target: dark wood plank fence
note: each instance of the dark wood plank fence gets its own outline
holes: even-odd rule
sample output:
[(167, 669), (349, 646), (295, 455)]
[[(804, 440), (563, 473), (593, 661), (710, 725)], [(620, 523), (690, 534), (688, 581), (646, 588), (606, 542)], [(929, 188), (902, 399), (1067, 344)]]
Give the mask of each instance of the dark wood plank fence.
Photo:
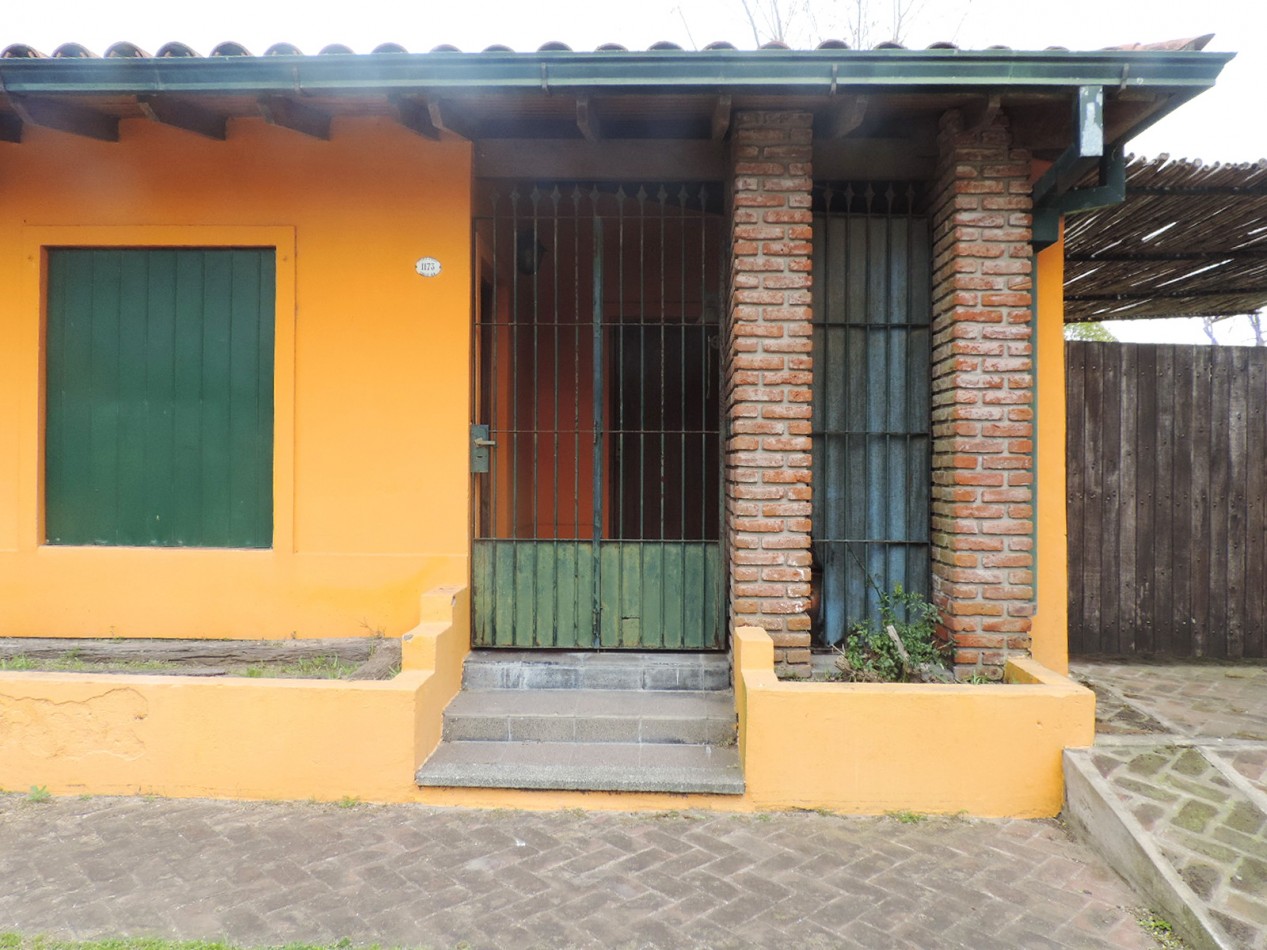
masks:
[(1066, 344), (1068, 412), (1069, 628), (1071, 653), (1238, 658), (1267, 658), (1267, 350), (1253, 348), (1073, 342)]

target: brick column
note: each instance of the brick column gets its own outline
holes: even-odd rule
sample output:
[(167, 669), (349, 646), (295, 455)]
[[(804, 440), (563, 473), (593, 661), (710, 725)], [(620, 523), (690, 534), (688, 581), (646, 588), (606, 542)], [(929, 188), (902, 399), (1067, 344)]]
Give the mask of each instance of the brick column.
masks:
[(1034, 603), (1033, 459), (1032, 272), (1030, 155), (1013, 147), (1005, 116), (986, 129), (965, 132), (959, 111), (943, 115), (939, 139), (939, 169), (931, 207), (934, 245), (932, 390), (933, 394), (933, 598), (941, 613), (942, 632), (954, 646), (955, 669), (960, 678), (979, 673), (998, 680), (1008, 655), (1028, 655)]
[(812, 215), (811, 202), (812, 114), (804, 112), (748, 112), (736, 114), (733, 125), (731, 201), (732, 258), (723, 390), (727, 414), (725, 485), (725, 536), (729, 567), (729, 612), (731, 624), (763, 626), (774, 638), (776, 669), (783, 674), (808, 675), (810, 668), (810, 623), (806, 610), (810, 594), (811, 404), (812, 371), (810, 310)]

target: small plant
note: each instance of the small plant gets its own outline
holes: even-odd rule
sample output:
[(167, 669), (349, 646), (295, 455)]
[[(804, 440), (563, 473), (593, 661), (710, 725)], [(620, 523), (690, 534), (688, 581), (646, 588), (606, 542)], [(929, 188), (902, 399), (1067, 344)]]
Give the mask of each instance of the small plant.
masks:
[(335, 803), (336, 807), (348, 809), (357, 807), (362, 804), (361, 800), (355, 796), (349, 796), (345, 795)]
[(920, 594), (906, 590), (898, 583), (888, 592), (882, 591), (871, 577), (870, 582), (878, 597), (879, 619), (872, 617), (854, 624), (839, 651), (836, 664), (844, 679), (856, 682), (900, 682), (914, 679), (921, 668), (945, 668), (945, 648), (936, 635), (937, 609)]
[(0, 658), (0, 671), (28, 671), (36, 668), (37, 664), (32, 658), (24, 655), (19, 655), (9, 658)]
[(35, 804), (49, 803), (52, 799), (52, 795), (45, 786), (40, 786), (32, 785), (26, 797), (27, 802)]
[(1138, 919), (1141, 927), (1157, 941), (1158, 945), (1168, 950), (1182, 950), (1184, 945), (1176, 933), (1172, 925), (1165, 919), (1154, 913), (1143, 911), (1138, 914)]
[(922, 813), (906, 810), (899, 810), (886, 813), (887, 817), (904, 824), (916, 824), (927, 820), (928, 816)]

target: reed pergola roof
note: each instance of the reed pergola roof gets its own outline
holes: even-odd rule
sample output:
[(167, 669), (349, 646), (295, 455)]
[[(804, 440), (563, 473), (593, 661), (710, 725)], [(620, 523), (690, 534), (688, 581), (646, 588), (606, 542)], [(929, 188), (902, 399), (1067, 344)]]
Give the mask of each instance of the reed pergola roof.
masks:
[(1132, 158), (1127, 165), (1125, 201), (1118, 205), (1069, 216), (1066, 225), (1065, 322), (1165, 317), (1226, 316), (1252, 313), (1267, 305), (1267, 160), (1240, 164), (1205, 164), (1198, 160), (1171, 160), (1165, 154), (1155, 159)]

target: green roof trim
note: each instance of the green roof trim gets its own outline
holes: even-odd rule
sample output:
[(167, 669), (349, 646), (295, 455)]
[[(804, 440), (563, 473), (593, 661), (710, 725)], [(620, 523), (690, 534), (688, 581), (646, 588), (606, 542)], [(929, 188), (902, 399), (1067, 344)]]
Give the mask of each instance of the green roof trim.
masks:
[(983, 51), (886, 49), (882, 50), (748, 51), (704, 51), (477, 53), (458, 52), (142, 58), (0, 58), (0, 88), (13, 95), (172, 94), (239, 94), (300, 93), (331, 96), (419, 91), (486, 92), (597, 90), (697, 92), (744, 91), (773, 94), (827, 94), (841, 87), (903, 88), (1058, 87), (1097, 85), (1124, 90), (1135, 88), (1199, 91), (1212, 85), (1234, 53), (1183, 51)]

